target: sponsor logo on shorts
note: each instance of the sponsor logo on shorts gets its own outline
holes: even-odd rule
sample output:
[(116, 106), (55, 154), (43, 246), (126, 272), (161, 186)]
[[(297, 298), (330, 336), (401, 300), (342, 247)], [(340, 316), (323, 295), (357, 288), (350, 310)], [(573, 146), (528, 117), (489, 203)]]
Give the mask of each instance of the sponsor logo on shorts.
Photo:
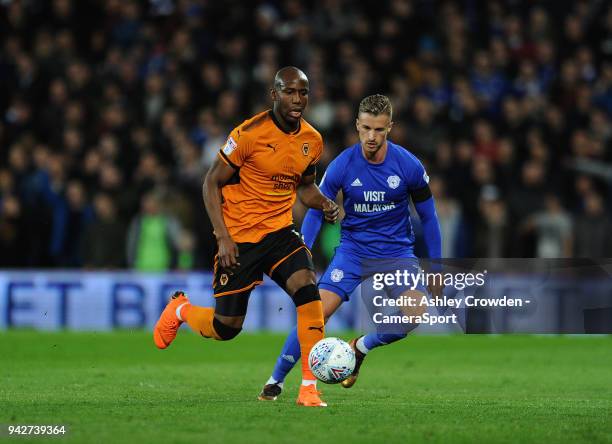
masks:
[(387, 182), (389, 186), (391, 189), (395, 189), (398, 188), (399, 185), (401, 180), (400, 179), (397, 175), (392, 175), (387, 178)]
[(335, 282), (339, 282), (343, 279), (344, 275), (343, 271), (339, 269), (333, 269), (330, 275), (332, 281)]
[(303, 243), (304, 241), (304, 236), (300, 233), (294, 229), (292, 229), (291, 232), (297, 236)]
[(423, 174), (423, 180), (428, 184), (430, 179), (429, 178), (429, 177), (425, 171)]
[(219, 281), (220, 281), (221, 286), (225, 286), (228, 282), (228, 278), (229, 279), (227, 274), (223, 273), (220, 277)]

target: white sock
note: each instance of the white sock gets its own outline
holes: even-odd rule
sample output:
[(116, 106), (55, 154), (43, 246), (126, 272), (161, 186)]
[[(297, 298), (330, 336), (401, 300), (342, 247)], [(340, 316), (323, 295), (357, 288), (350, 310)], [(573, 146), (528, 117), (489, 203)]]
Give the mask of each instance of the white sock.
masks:
[(274, 384), (276, 384), (279, 385), (282, 389), (284, 385), (284, 382), (280, 382), (276, 380), (271, 376), (267, 381), (265, 385)]
[(359, 351), (365, 355), (366, 354), (370, 351), (365, 345), (364, 342), (364, 337), (366, 336), (362, 336), (362, 337), (358, 339), (356, 343), (356, 347)]
[(308, 386), (313, 385), (316, 387), (317, 380), (307, 380), (303, 379), (302, 381), (302, 385), (304, 386)]
[(182, 307), (188, 304), (188, 302), (187, 302), (178, 306), (176, 310), (176, 314), (177, 318), (181, 321), (184, 321), (181, 316), (180, 313)]

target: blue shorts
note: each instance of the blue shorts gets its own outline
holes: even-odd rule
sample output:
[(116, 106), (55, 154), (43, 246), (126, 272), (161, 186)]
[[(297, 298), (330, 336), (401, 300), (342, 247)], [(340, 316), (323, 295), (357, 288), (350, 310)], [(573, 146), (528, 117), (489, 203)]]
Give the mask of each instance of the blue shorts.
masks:
[[(393, 273), (397, 270), (407, 270), (416, 273), (420, 272), (419, 260), (415, 257), (383, 259), (365, 259), (337, 248), (331, 262), (319, 281), (318, 285), (320, 289), (324, 289), (338, 294), (344, 301), (348, 301), (354, 290), (364, 281), (370, 279), (377, 273)], [(390, 297), (396, 298), (409, 290), (417, 290), (427, 295), (424, 285), (419, 284), (415, 286), (393, 285), (385, 290)]]

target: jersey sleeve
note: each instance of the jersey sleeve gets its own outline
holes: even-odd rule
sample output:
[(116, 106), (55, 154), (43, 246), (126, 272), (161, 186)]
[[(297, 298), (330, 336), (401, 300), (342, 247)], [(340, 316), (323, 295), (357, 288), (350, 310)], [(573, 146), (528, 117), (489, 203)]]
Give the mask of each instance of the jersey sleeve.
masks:
[(316, 173), (317, 167), (323, 152), (323, 144), (322, 137), (319, 135), (317, 139), (317, 142), (314, 148), (314, 157), (304, 172), (302, 176), (310, 176)]
[(319, 162), (321, 158), (323, 151), (323, 140), (321, 136), (319, 135), (317, 139), (317, 144), (315, 153), (315, 157), (311, 163), (311, 165), (315, 165), (316, 166)]
[[(340, 164), (340, 157), (331, 162), (326, 171), (319, 186), (321, 193), (333, 201), (342, 185), (342, 171), (344, 171)], [(322, 210), (316, 210), (311, 208), (307, 212), (304, 219), (301, 230), (303, 235), (305, 244), (311, 249), (322, 225), (324, 216)]]
[(219, 151), (219, 155), (224, 162), (235, 169), (239, 169), (244, 163), (244, 162), (249, 155), (251, 150), (251, 143), (246, 133), (240, 131), (240, 128), (235, 128), (228, 137), (225, 143)]
[(415, 204), (421, 202), (428, 200), (431, 196), (431, 192), (429, 186), (429, 178), (422, 163), (415, 157), (413, 157), (412, 167), (408, 173), (408, 191), (412, 199)]
[(434, 202), (429, 185), (429, 178), (422, 163), (415, 157), (413, 157), (413, 166), (410, 171), (411, 173), (408, 179), (408, 189), (413, 202), (422, 224), (425, 243), (428, 251), (429, 258), (436, 259), (441, 257), (442, 242), (440, 228)]
[(415, 203), (415, 208), (422, 222), (424, 238), (428, 253), (430, 259), (436, 259), (441, 258), (442, 242), (441, 233), (438, 219), (433, 199), (427, 199), (427, 200)]
[(413, 157), (412, 167), (409, 173), (408, 182), (408, 188), (410, 192), (420, 189), (429, 185), (429, 178), (422, 163), (417, 159)]
[(343, 171), (345, 171), (341, 164), (341, 159), (339, 156), (330, 163), (323, 177), (319, 186), (322, 193), (331, 200), (335, 199), (338, 192), (341, 189), (343, 177)]

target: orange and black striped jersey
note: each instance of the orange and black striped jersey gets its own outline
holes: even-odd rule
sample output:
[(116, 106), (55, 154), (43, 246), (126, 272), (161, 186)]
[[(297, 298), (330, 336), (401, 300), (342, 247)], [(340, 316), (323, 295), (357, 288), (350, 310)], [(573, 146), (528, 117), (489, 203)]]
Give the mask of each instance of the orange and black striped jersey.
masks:
[(266, 234), (279, 230), (292, 224), (292, 207), (295, 201), (297, 187), (303, 176), (313, 175), (323, 150), (322, 136), (308, 123), (301, 118), (297, 131), (290, 133), (284, 132), (275, 120), (273, 112), (269, 110), (258, 114), (244, 122), (233, 130), (219, 153), (222, 160), (236, 170), (236, 174), (222, 189), (223, 202), (222, 206), (224, 220), (230, 234), (235, 242), (259, 242)]

